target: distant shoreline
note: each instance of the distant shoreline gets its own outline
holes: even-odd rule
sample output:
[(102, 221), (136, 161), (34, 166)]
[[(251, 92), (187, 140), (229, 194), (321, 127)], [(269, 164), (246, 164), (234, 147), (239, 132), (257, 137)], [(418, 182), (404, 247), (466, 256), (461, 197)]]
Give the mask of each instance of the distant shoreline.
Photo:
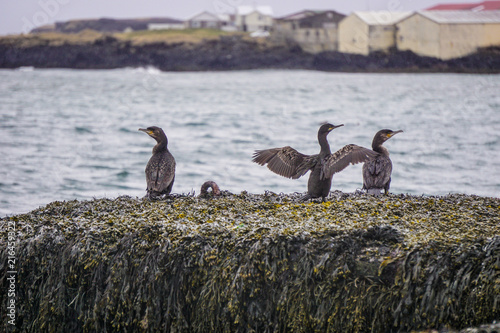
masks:
[(129, 67), (155, 67), (162, 71), (223, 71), (257, 69), (300, 69), (333, 72), (361, 72), (446, 73), (500, 73), (500, 48), (483, 49), (474, 54), (461, 58), (444, 61), (434, 58), (419, 56), (409, 51), (393, 51), (389, 53), (375, 53), (367, 56), (330, 51), (314, 54), (304, 52), (298, 46), (276, 45), (264, 39), (253, 39), (245, 35), (237, 33), (216, 34), (207, 30), (200, 32), (188, 32), (183, 35), (169, 32), (133, 34), (103, 34), (93, 31), (85, 31), (78, 34), (68, 34), (48, 33), (0, 37), (0, 68), (32, 67), (37, 68), (109, 69)]

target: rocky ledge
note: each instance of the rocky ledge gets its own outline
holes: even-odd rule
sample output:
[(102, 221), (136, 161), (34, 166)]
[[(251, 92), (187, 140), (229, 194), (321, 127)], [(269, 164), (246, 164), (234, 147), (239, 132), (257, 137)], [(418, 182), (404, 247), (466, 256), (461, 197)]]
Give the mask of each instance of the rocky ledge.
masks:
[[(423, 330), (456, 331), (487, 324), (494, 332), (500, 311), (500, 199), (462, 195), (451, 195), (438, 197), (399, 195), (380, 197), (333, 192), (326, 202), (299, 202), (300, 194), (280, 195), (272, 193), (254, 195), (243, 192), (237, 196), (223, 191), (220, 197), (205, 199), (182, 194), (155, 202), (127, 197), (86, 201), (55, 202), (26, 214), (2, 218), (0, 222), (0, 274), (4, 280), (15, 269), (15, 327), (18, 331), (127, 332), (151, 331), (184, 332), (267, 332), (280, 331), (303, 332), (405, 332)], [(9, 327), (5, 314), (0, 320), (0, 327)], [(8, 256), (17, 258), (12, 267), (8, 266)], [(1, 302), (1, 312), (7, 313), (7, 302)], [(15, 237), (15, 245), (8, 244), (9, 237)]]
[(329, 52), (325, 52), (313, 55), (303, 52), (299, 47), (279, 45), (238, 35), (227, 35), (211, 37), (193, 42), (187, 37), (165, 41), (149, 38), (146, 43), (113, 35), (94, 34), (88, 39), (88, 33), (74, 36), (56, 37), (52, 35), (32, 35), (0, 38), (0, 68), (16, 68), (24, 66), (32, 66), (38, 68), (112, 69), (113, 68), (153, 66), (165, 71), (247, 70), (245, 69), (302, 69), (347, 72), (456, 72), (479, 73), (500, 73), (500, 49), (492, 48), (481, 50), (475, 54), (463, 58), (444, 61), (433, 58), (418, 56), (408, 51), (403, 52), (377, 53), (367, 56)]

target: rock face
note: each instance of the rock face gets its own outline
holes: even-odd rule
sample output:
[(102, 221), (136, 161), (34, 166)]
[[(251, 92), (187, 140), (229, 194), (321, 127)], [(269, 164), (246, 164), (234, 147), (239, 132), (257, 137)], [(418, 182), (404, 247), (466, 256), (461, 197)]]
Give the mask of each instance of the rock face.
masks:
[[(391, 196), (381, 198), (335, 192), (323, 203), (304, 203), (299, 201), (300, 195), (252, 195), (245, 193), (236, 196), (223, 191), (220, 197), (211, 199), (189, 196), (172, 196), (168, 200), (153, 202), (125, 197), (87, 201), (55, 202), (29, 213), (0, 219), (0, 275), (5, 277), (11, 269), (17, 270), (16, 291), (16, 328), (20, 331), (93, 331), (242, 332), (246, 331), (267, 332), (282, 331), (305, 332), (405, 332), (438, 329), (443, 332), (491, 323), (500, 317), (500, 290), (498, 269), (500, 262), (500, 199), (460, 195), (439, 197)], [(11, 225), (15, 225), (17, 243), (13, 249), (6, 245)], [(11, 249), (19, 260), (11, 268), (6, 265)], [(0, 327), (6, 327), (8, 316), (1, 316)], [(7, 314), (7, 302), (1, 302), (0, 310)]]
[(126, 67), (154, 66), (164, 71), (244, 70), (245, 69), (305, 69), (329, 71), (370, 72), (400, 71), (413, 72), (473, 72), (496, 73), (500, 72), (500, 51), (496, 49), (483, 50), (474, 55), (459, 59), (444, 61), (432, 58), (420, 57), (410, 52), (394, 52), (387, 54), (373, 54), (369, 56), (351, 55), (334, 52), (325, 52), (314, 55), (306, 53), (296, 47), (289, 47), (263, 43), (239, 36), (223, 36), (219, 38), (196, 43), (181, 42), (171, 43), (160, 42), (141, 44), (137, 44), (108, 35), (86, 43), (55, 42), (35, 37), (25, 37), (31, 42), (6, 38), (0, 39), (0, 68), (15, 68), (23, 66), (32, 66), (40, 68), (108, 69)]

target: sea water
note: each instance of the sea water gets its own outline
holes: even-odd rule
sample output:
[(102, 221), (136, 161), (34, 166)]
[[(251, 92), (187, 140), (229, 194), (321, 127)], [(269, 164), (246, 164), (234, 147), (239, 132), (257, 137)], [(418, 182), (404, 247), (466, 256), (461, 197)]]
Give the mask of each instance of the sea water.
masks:
[[(205, 180), (217, 181), (221, 189), (233, 192), (263, 193), (267, 190), (278, 193), (305, 192), (307, 187), (307, 175), (298, 180), (286, 179), (251, 161), (254, 150), (290, 145), (304, 154), (318, 154), (317, 131), (323, 121), (344, 125), (327, 136), (333, 152), (350, 143), (370, 147), (375, 132), (385, 128), (405, 131), (386, 142), (393, 164), (391, 192), (421, 195), (444, 195), (450, 193), (461, 193), (500, 197), (500, 75), (440, 74), (359, 74), (290, 70), (267, 70), (220, 72), (161, 72), (152, 68), (105, 70), (44, 70), (25, 68), (16, 70), (0, 70), (0, 216), (26, 212), (55, 200), (88, 199), (124, 195), (144, 197), (146, 185), (144, 170), (156, 141), (137, 129), (155, 125), (163, 128), (169, 140), (169, 148), (178, 163), (173, 193), (197, 193)], [(333, 176), (332, 190), (353, 192), (362, 187), (362, 165), (354, 165)]]

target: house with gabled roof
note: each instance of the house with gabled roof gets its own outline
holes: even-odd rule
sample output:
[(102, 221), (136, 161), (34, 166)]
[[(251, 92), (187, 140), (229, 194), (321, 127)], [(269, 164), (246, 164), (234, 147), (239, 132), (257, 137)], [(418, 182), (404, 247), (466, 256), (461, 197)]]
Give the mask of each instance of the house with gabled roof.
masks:
[(372, 11), (374, 12), (355, 12), (348, 16), (339, 23), (338, 32), (338, 46), (339, 52), (368, 55), (373, 52), (387, 52), (396, 47), (396, 24), (412, 14), (411, 12)]
[(251, 32), (258, 31), (271, 31), (273, 24), (273, 9), (269, 6), (238, 6), (236, 10), (235, 24), (238, 30)]
[(207, 11), (203, 11), (187, 20), (185, 22), (186, 27), (192, 29), (204, 28), (209, 29), (220, 29), (226, 24), (223, 20), (220, 15), (214, 14)]
[(427, 8), (426, 11), (447, 10), (460, 10), (479, 11), (500, 10), (500, 1), (484, 1), (477, 3), (454, 3), (440, 4)]
[(336, 51), (338, 48), (337, 31), (339, 22), (346, 16), (333, 10), (303, 10), (303, 11), (295, 13), (276, 19), (274, 25), (272, 37), (275, 42), (282, 43), (288, 45), (297, 45), (306, 52), (313, 53), (318, 53), (324, 51)]
[(464, 56), (475, 52), (480, 48), (495, 46), (500, 46), (500, 11), (466, 11), (462, 10), (448, 11), (443, 11), (423, 11), (417, 12), (403, 20), (397, 23), (397, 48), (400, 50), (410, 50), (417, 54), (424, 56), (429, 56), (445, 60)]

